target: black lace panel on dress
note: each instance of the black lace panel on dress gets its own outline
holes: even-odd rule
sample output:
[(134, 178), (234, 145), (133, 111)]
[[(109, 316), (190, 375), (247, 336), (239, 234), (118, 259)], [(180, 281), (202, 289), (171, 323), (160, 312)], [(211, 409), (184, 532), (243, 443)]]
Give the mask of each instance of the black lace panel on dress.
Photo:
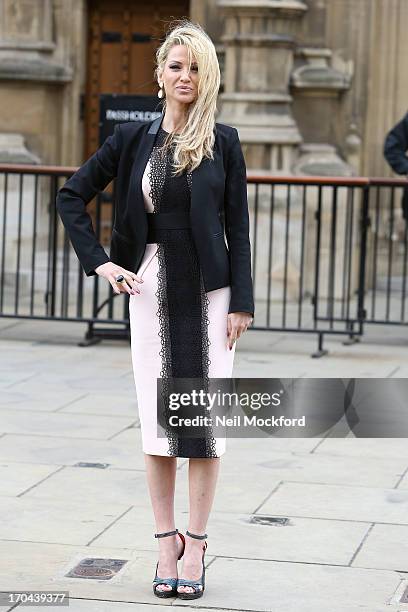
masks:
[[(160, 326), (162, 397), (165, 429), (169, 444), (168, 455), (187, 457), (216, 457), (216, 445), (211, 426), (194, 427), (195, 432), (199, 431), (199, 437), (188, 436), (182, 428), (170, 426), (168, 417), (175, 414), (179, 416), (193, 416), (187, 407), (175, 411), (169, 409), (169, 391), (174, 388), (171, 378), (194, 378), (194, 388), (208, 391), (209, 356), (208, 319), (208, 297), (205, 290), (197, 253), (190, 228), (185, 229), (161, 229), (156, 231), (155, 236), (158, 246), (158, 289), (156, 295), (159, 307), (157, 314)], [(154, 209), (152, 214), (189, 211), (191, 199), (191, 173), (185, 172), (180, 176), (171, 176), (172, 170), (171, 163), (173, 147), (169, 148), (163, 158), (160, 149), (167, 135), (160, 126), (150, 159), (150, 170), (148, 174), (151, 189), (150, 194)], [(200, 414), (207, 417), (210, 413), (204, 407), (194, 408), (194, 415)]]

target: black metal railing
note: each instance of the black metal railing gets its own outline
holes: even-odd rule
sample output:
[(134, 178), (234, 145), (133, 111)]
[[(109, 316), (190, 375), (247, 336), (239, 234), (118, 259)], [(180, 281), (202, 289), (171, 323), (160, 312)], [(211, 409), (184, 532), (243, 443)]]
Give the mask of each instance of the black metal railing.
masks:
[(407, 222), (402, 216), (400, 203), (403, 195), (403, 188), (408, 188), (408, 181), (399, 181), (387, 182), (380, 180), (372, 179), (370, 186), (370, 192), (368, 216), (369, 247), (366, 260), (365, 307), (366, 311), (365, 322), (375, 324), (408, 325), (408, 319), (406, 308), (407, 284), (407, 265), (408, 245)]
[(257, 308), (255, 328), (268, 330), (311, 333), (318, 333), (319, 349), (315, 356), (324, 353), (322, 345), (324, 334), (362, 335), (364, 289), (365, 208), (368, 188), (366, 179), (354, 179), (331, 177), (279, 177), (248, 175), (248, 193), (250, 201), (254, 284)]
[[(315, 356), (323, 354), (323, 339), (326, 334), (344, 335), (351, 342), (361, 337), (366, 323), (406, 324), (407, 227), (398, 205), (406, 180), (332, 177), (302, 177), (250, 174), (248, 178), (253, 276), (256, 307), (253, 329), (317, 334), (319, 346)], [(0, 261), (0, 317), (67, 320), (87, 322), (86, 344), (102, 337), (129, 337), (128, 294), (116, 295), (110, 285), (97, 276), (87, 279), (72, 248), (55, 206), (57, 191), (76, 168), (0, 164), (0, 216), (1, 238)], [(108, 236), (113, 220), (114, 181), (113, 194), (105, 190), (96, 197), (95, 232), (101, 243), (102, 229)]]
[[(59, 189), (76, 168), (9, 164), (0, 164), (0, 197), (2, 204), (0, 211), (1, 244), (0, 255), (0, 316), (12, 318), (49, 319), (84, 322), (88, 324), (85, 345), (103, 337), (118, 338), (129, 335), (128, 304), (113, 292), (111, 286), (96, 275), (91, 279), (87, 279), (73, 249), (56, 209), (56, 196)], [(105, 190), (96, 197), (95, 232), (100, 240), (102, 233), (102, 206), (108, 206), (109, 225), (112, 225), (113, 208), (111, 204), (111, 195)]]

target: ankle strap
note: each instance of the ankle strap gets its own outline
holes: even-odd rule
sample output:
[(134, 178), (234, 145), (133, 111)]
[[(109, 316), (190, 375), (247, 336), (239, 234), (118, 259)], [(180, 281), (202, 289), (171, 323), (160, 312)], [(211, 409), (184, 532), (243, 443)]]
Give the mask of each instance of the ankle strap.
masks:
[(206, 539), (208, 537), (206, 533), (204, 535), (200, 535), (194, 534), (186, 530), (186, 534), (193, 538), (198, 539)]
[(167, 532), (158, 533), (154, 534), (154, 537), (157, 538), (169, 536), (174, 535), (178, 533), (178, 529), (175, 529), (175, 530)]

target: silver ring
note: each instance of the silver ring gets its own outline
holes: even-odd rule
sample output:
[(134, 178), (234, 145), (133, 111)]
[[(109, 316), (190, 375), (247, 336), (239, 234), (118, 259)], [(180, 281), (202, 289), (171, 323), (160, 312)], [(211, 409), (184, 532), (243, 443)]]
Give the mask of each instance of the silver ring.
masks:
[(124, 276), (121, 274), (117, 276), (116, 275), (115, 280), (117, 282), (123, 282), (124, 280)]

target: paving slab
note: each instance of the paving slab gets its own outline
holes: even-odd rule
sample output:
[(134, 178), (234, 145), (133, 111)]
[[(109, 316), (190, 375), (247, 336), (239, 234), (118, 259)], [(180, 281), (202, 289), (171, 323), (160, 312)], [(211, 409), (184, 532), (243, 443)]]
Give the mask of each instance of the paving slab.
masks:
[(118, 500), (123, 504), (130, 506), (134, 504), (148, 508), (149, 499), (145, 473), (143, 471), (115, 469), (102, 469), (90, 467), (73, 467), (67, 466), (55, 472), (30, 490), (24, 497), (34, 500), (54, 500), (68, 503), (72, 500), (74, 491), (76, 499), (90, 502), (96, 499), (98, 504), (103, 504)]
[[(268, 472), (273, 480), (278, 480), (353, 485), (392, 488), (397, 485), (408, 467), (408, 459), (396, 457), (366, 457), (364, 463), (358, 456), (346, 456), (334, 455), (330, 456), (330, 461), (325, 461), (322, 453), (315, 453), (264, 451), (263, 455), (259, 452), (254, 455), (249, 451), (244, 467), (233, 452), (226, 453), (223, 462), (223, 472), (238, 475), (246, 471), (261, 477)], [(404, 477), (399, 487), (408, 487), (408, 477)]]
[(20, 410), (52, 412), (59, 410), (72, 403), (80, 400), (85, 394), (81, 391), (72, 391), (66, 388), (61, 393), (61, 388), (54, 387), (54, 389), (39, 387), (29, 389), (25, 384), (12, 385), (2, 389), (0, 397), (0, 407), (16, 411)]
[(259, 509), (258, 512), (269, 513), (276, 515), (288, 515), (319, 518), (402, 524), (408, 524), (408, 491), (403, 490), (324, 484), (283, 482)]
[[(66, 391), (68, 399), (70, 399), (70, 393), (74, 399), (82, 398), (89, 393), (96, 393), (112, 400), (112, 411), (117, 401), (127, 400), (132, 401), (135, 399), (134, 386), (123, 384), (120, 380), (120, 390), (115, 390), (115, 385), (120, 377), (116, 377), (116, 383), (112, 382), (112, 386), (105, 388), (101, 391), (98, 385), (98, 379), (95, 371), (100, 369), (96, 362), (93, 370), (90, 370), (88, 377), (94, 378), (93, 382), (88, 384), (90, 388), (78, 388), (76, 391), (72, 386), (72, 380), (64, 376), (50, 376), (49, 380), (46, 382), (37, 375), (28, 379), (17, 386), (12, 385), (7, 388), (7, 392), (19, 392), (29, 396), (38, 397), (42, 391), (52, 394), (59, 393), (63, 399)], [(78, 365), (73, 364), (70, 369), (74, 372)], [(61, 361), (61, 369), (63, 369), (63, 362)]]
[[(133, 506), (125, 513), (109, 526), (98, 534), (90, 543), (89, 548), (126, 549), (155, 552), (157, 553), (158, 549), (158, 544), (154, 534), (156, 532), (154, 520), (153, 512), (147, 512), (143, 506)], [(187, 522), (185, 517), (182, 513), (184, 506), (175, 503), (175, 524), (180, 531), (184, 533), (187, 527)]]
[(17, 498), (1, 496), (0, 540), (4, 540), (3, 549), (14, 550), (17, 541), (30, 541), (77, 545), (84, 545), (94, 538), (121, 516), (130, 509), (125, 503), (101, 503), (97, 498), (90, 501), (77, 498), (62, 501), (49, 499), (36, 499), (25, 496)]
[(9, 409), (2, 409), (2, 430), (7, 433), (51, 435), (66, 437), (70, 437), (96, 439), (106, 439), (116, 432), (118, 432), (131, 425), (135, 422), (135, 418), (130, 416), (99, 416), (97, 419), (92, 415), (75, 414), (74, 418), (71, 414), (57, 413), (50, 413), (26, 411), (17, 411)]
[[(208, 590), (205, 594), (205, 605), (230, 610), (248, 610), (282, 612), (340, 612), (359, 611), (369, 612), (385, 606), (399, 585), (400, 577), (393, 572), (382, 570), (370, 570), (336, 566), (240, 559), (229, 559), (218, 558), (210, 565), (208, 573)], [(181, 600), (181, 606), (189, 602)]]
[(84, 462), (106, 464), (116, 468), (143, 470), (145, 469), (144, 457), (141, 448), (141, 436), (140, 429), (132, 427), (121, 432), (110, 440), (94, 440), (60, 436), (55, 437), (51, 436), (33, 435), (3, 434), (0, 438), (0, 461), (26, 462), (33, 465), (38, 464), (59, 465), (73, 465), (79, 462)]
[(17, 496), (22, 494), (29, 489), (50, 476), (58, 470), (59, 466), (54, 466), (42, 464), (33, 465), (21, 463), (8, 462), (0, 461), (0, 496)]
[(362, 461), (370, 457), (375, 457), (387, 459), (394, 457), (408, 460), (408, 446), (406, 438), (357, 438), (352, 434), (345, 438), (331, 438), (329, 437), (322, 439), (313, 451), (317, 455), (332, 455), (360, 457)]
[[(70, 612), (112, 612), (113, 610), (116, 612), (137, 612), (137, 607), (144, 612), (161, 612), (178, 607), (169, 603), (166, 605), (152, 605), (138, 602), (129, 603), (114, 601), (105, 602), (100, 600), (70, 598), (68, 610)], [(36, 606), (36, 612), (61, 612), (64, 608), (56, 606)], [(200, 612), (210, 612), (211, 609), (200, 607)]]
[(2, 369), (0, 372), (0, 388), (2, 391), (12, 385), (18, 386), (28, 378), (33, 378), (36, 374), (37, 370), (33, 369), (26, 371), (21, 370), (15, 371)]
[(88, 392), (75, 399), (59, 409), (59, 413), (82, 414), (91, 414), (97, 416), (102, 415), (111, 416), (115, 415), (130, 416), (138, 420), (136, 393), (133, 397), (126, 394), (116, 395), (115, 399), (110, 395)]
[(315, 519), (307, 519), (296, 517), (288, 517), (288, 523), (284, 526), (252, 523), (252, 515), (213, 512), (208, 524), (209, 536), (208, 543), (211, 553), (219, 557), (235, 557), (296, 562), (347, 565), (352, 558), (355, 551), (363, 540), (370, 526), (366, 523)]
[[(206, 554), (206, 591), (198, 606), (203, 605), (210, 609), (293, 612), (301, 610), (307, 612), (328, 610), (336, 612), (352, 610), (371, 611), (381, 609), (393, 595), (401, 581), (395, 572), (296, 563), (292, 564), (271, 561), (216, 558)], [(157, 554), (146, 551), (121, 551), (104, 548), (77, 547), (23, 542), (17, 542), (11, 553), (0, 542), (0, 562), (7, 560), (8, 571), (0, 576), (0, 589), (5, 590), (21, 589), (22, 579), (26, 590), (40, 589), (45, 590), (69, 590), (70, 597), (102, 600), (108, 602), (124, 602), (137, 604), (142, 609), (145, 604), (155, 605), (157, 598), (152, 594), (151, 586)], [(129, 561), (116, 576), (108, 581), (65, 577), (66, 573), (82, 559), (96, 556), (100, 558), (123, 559)], [(190, 609), (192, 602), (170, 598), (167, 603)], [(267, 584), (270, 588), (270, 595), (265, 595), (265, 590), (259, 588), (259, 584)], [(347, 584), (347, 589), (338, 590), (340, 585)], [(338, 601), (333, 601), (333, 592), (337, 593)], [(243, 589), (243, 575), (245, 580)]]
[(113, 401), (117, 394), (115, 390), (119, 385), (121, 394), (127, 393), (129, 398), (136, 397), (134, 381), (122, 379), (118, 383), (118, 377), (106, 363), (110, 359), (107, 355), (104, 366), (95, 367), (95, 364), (88, 364), (87, 368), (70, 367), (54, 371), (52, 374), (41, 371), (37, 371), (35, 375), (23, 384), (19, 385), (19, 390), (24, 391), (34, 390), (52, 385), (50, 388), (59, 388), (61, 393), (65, 389), (88, 392), (94, 391), (109, 393)]
[(359, 567), (390, 569), (402, 572), (408, 572), (408, 526), (403, 525), (379, 524), (372, 525), (372, 527), (353, 561), (352, 566)]
[[(398, 603), (406, 581), (408, 528), (408, 446), (405, 439), (356, 439), (351, 432), (344, 438), (228, 438), (208, 527), (207, 586), (204, 598), (192, 602), (175, 599), (160, 601), (152, 593), (151, 584), (157, 559), (154, 519), (148, 494), (129, 344), (122, 341), (106, 341), (86, 347), (77, 346), (86, 332), (86, 324), (54, 323), (51, 335), (48, 321), (0, 321), (0, 568), (0, 589), (70, 589), (72, 611), (89, 612), (177, 609), (271, 611), (282, 612), (404, 612), (408, 606)], [(317, 377), (408, 376), (406, 361), (408, 342), (399, 329), (377, 328), (359, 344), (344, 347), (341, 337), (326, 336), (324, 343), (330, 354), (320, 359), (310, 359), (317, 346), (316, 336), (302, 334), (247, 332), (237, 345), (234, 376)], [(112, 581), (69, 579), (63, 575), (79, 561), (88, 556), (125, 559), (129, 561)], [(175, 510), (176, 526), (183, 532), (188, 525), (188, 459), (178, 459)], [(288, 517), (287, 526), (251, 523), (253, 513), (262, 518)], [(78, 462), (108, 464), (107, 469), (74, 466)]]
[[(285, 526), (251, 523), (252, 515), (212, 511), (206, 531), (208, 534), (207, 551), (218, 557), (244, 558), (313, 563), (348, 565), (370, 528), (371, 523), (363, 523), (289, 517), (289, 523)], [(140, 550), (157, 551), (157, 543), (153, 536), (154, 530), (154, 520), (140, 507), (134, 507), (104, 531), (92, 542), (91, 547), (95, 545), (110, 548), (136, 548)], [(176, 505), (176, 525), (183, 534), (188, 524), (188, 517), (183, 506)]]
[(405, 474), (399, 483), (397, 487), (399, 489), (408, 489), (408, 472), (406, 469)]
[[(69, 590), (69, 597), (99, 600), (115, 603), (111, 609), (115, 609), (116, 602), (139, 604), (164, 604), (153, 594), (152, 586), (157, 560), (157, 552), (113, 549), (100, 547), (74, 546), (33, 542), (15, 542), (11, 549), (6, 542), (0, 542), (0, 564), (2, 568), (6, 567), (6, 571), (2, 571), (0, 577), (0, 590)], [(87, 558), (120, 559), (127, 562), (115, 576), (109, 580), (79, 578), (66, 576), (77, 564)], [(205, 561), (210, 564), (215, 558), (209, 554)], [(177, 598), (169, 598), (166, 602), (166, 606), (171, 604)]]

